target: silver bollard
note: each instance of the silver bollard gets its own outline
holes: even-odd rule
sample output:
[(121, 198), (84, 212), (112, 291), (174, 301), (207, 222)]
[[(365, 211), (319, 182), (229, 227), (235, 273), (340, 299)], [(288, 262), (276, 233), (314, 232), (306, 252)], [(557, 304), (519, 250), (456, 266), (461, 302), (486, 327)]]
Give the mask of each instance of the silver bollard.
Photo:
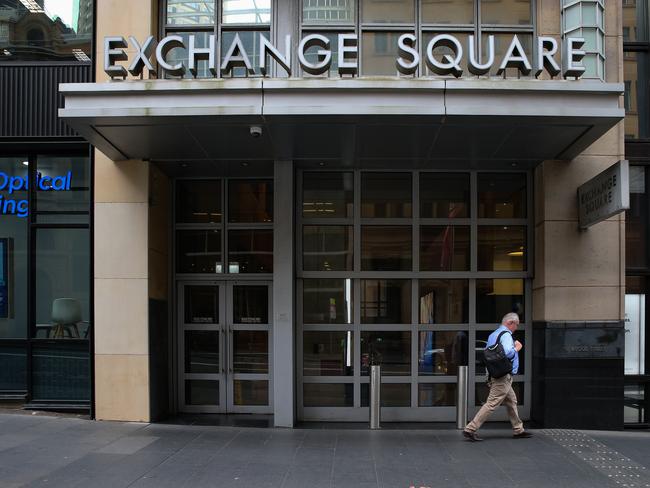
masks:
[(370, 429), (380, 429), (381, 413), (381, 367), (378, 365), (371, 366), (370, 379)]
[(461, 430), (464, 429), (468, 421), (467, 417), (468, 409), (468, 366), (458, 366), (457, 383), (457, 406), (456, 417), (457, 429)]

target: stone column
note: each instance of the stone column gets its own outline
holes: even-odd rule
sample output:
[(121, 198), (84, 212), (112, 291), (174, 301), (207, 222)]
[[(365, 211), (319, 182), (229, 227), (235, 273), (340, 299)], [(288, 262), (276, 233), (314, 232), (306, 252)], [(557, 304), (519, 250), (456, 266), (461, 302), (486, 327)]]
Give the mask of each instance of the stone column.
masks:
[[(95, 328), (95, 411), (97, 419), (110, 420), (149, 421), (151, 417), (149, 350), (149, 238), (149, 162), (129, 161), (113, 162), (96, 149), (95, 154), (94, 248)], [(103, 69), (103, 37), (109, 35), (134, 35), (141, 41), (157, 30), (156, 2), (149, 0), (101, 0), (97, 5), (96, 78), (98, 82), (108, 81)]]
[(273, 310), (273, 397), (274, 422), (276, 427), (293, 427), (295, 416), (295, 373), (294, 369), (295, 355), (294, 300), (295, 295), (294, 284), (294, 265), (295, 261), (294, 248), (294, 170), (292, 161), (276, 161), (274, 172), (274, 249)]

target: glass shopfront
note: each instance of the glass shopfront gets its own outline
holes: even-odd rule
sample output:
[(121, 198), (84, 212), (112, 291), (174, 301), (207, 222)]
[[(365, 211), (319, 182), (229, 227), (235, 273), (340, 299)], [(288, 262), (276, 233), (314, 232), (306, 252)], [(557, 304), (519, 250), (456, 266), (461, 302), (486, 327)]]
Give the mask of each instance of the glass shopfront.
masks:
[[(455, 410), (457, 366), (469, 365), (471, 385), (470, 400), (477, 408), (487, 398), (481, 357), (488, 335), (506, 312), (516, 311), (522, 319), (516, 339), (530, 345), (531, 207), (531, 175), (523, 172), (367, 171), (302, 171), (297, 174), (297, 302), (299, 323), (296, 340), (298, 363), (298, 417), (307, 420), (367, 420), (369, 366), (382, 365), (382, 386), (383, 418), (395, 420), (452, 420)], [(515, 383), (526, 416), (530, 397), (530, 367), (524, 353)]]
[(25, 399), (28, 405), (46, 408), (89, 408), (91, 399), (91, 365), (90, 346), (92, 337), (91, 258), (91, 162), (87, 150), (78, 153), (60, 154), (29, 154), (0, 158), (0, 396), (6, 398)]

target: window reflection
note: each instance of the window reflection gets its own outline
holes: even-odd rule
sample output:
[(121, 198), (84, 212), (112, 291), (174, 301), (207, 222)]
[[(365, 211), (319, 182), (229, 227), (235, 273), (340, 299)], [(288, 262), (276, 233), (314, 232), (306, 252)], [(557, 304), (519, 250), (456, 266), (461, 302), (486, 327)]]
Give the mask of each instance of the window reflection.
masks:
[(420, 195), (420, 214), (421, 218), (465, 218), (469, 217), (470, 190), (470, 181), (468, 173), (421, 173), (419, 189)]
[(367, 323), (400, 324), (411, 323), (411, 280), (361, 280), (361, 323)]
[(355, 0), (331, 0), (324, 2), (321, 0), (303, 0), (303, 23), (324, 24), (348, 24), (354, 22)]
[(63, 2), (59, 0), (4, 0), (0, 5), (0, 56), (2, 61), (71, 61), (90, 62), (92, 55), (93, 17), (93, 0), (70, 0)]
[(220, 322), (219, 311), (219, 287), (206, 285), (189, 285), (185, 287), (185, 295), (183, 305), (184, 308), (185, 324), (214, 324)]
[(479, 173), (478, 178), (478, 218), (526, 218), (526, 174), (522, 173)]
[(266, 380), (243, 380), (235, 379), (233, 382), (233, 403), (236, 405), (261, 406), (265, 406), (269, 404), (269, 382)]
[(361, 0), (362, 23), (415, 23), (415, 0)]
[(167, 0), (167, 24), (172, 25), (209, 25), (214, 24), (215, 19), (214, 10), (215, 0)]
[(354, 385), (350, 383), (303, 383), (303, 405), (306, 407), (352, 407), (354, 400)]
[[(221, 59), (223, 59), (228, 52), (236, 35), (238, 35), (245, 52), (256, 74), (260, 73), (259, 67), (260, 65), (259, 36), (264, 35), (269, 39), (269, 31), (223, 31), (221, 37)], [(245, 67), (236, 67), (232, 69), (230, 76), (237, 77), (243, 77), (250, 76)], [(234, 55), (239, 55), (237, 48)]]
[(362, 208), (361, 213), (363, 218), (392, 218), (411, 217), (412, 213), (412, 178), (411, 173), (381, 173), (369, 172), (362, 174), (361, 188)]
[(351, 376), (353, 372), (353, 331), (304, 331), (303, 336), (303, 375), (308, 376)]
[(456, 406), (456, 393), (457, 385), (454, 383), (420, 383), (418, 386), (418, 407), (425, 407)]
[(630, 209), (626, 211), (625, 216), (626, 223), (625, 227), (626, 239), (626, 266), (629, 268), (641, 268), (647, 266), (648, 250), (648, 224), (650, 217), (648, 214), (648, 194), (646, 185), (647, 181), (646, 174), (648, 170), (642, 166), (630, 166)]
[[(411, 383), (381, 383), (381, 407), (411, 407)], [(369, 405), (370, 394), (369, 383), (362, 383), (361, 385), (360, 395), (361, 407), (368, 407)]]
[(271, 0), (222, 0), (222, 22), (225, 24), (266, 24), (270, 23), (271, 13)]
[(269, 308), (268, 304), (269, 296), (269, 291), (267, 285), (235, 285), (232, 287), (233, 301), (233, 323), (238, 324), (269, 324)]
[(257, 230), (230, 230), (228, 233), (228, 272), (244, 274), (253, 273), (273, 273), (273, 230), (269, 229), (259, 229)]
[(503, 316), (507, 313), (514, 312), (519, 315), (521, 322), (525, 322), (524, 287), (524, 279), (478, 279), (476, 282), (477, 307), (476, 316), (477, 323), (499, 324)]
[(228, 212), (229, 218), (229, 222), (236, 223), (267, 223), (273, 221), (273, 182), (270, 180), (231, 180), (229, 184)]
[(480, 0), (480, 5), (481, 23), (484, 25), (511, 25), (515, 26), (532, 24), (531, 4), (531, 0)]
[[(204, 48), (208, 46), (209, 40), (209, 36), (213, 32), (181, 32), (167, 31), (166, 35), (176, 35), (182, 37), (184, 48), (177, 47), (172, 49), (167, 56), (168, 63), (172, 65), (182, 62), (186, 70), (182, 78), (195, 78), (189, 70), (189, 55), (188, 53), (189, 39), (190, 34), (195, 36), (195, 43), (197, 48)], [(210, 78), (214, 75), (208, 70), (208, 60), (198, 60), (196, 63), (197, 73), (196, 78)], [(165, 74), (166, 78), (177, 77)]]
[(445, 24), (474, 24), (474, 0), (421, 0), (422, 23)]
[(646, 52), (624, 52), (624, 61), (625, 97), (624, 99), (626, 113), (625, 122), (625, 136), (632, 139), (645, 138), (650, 134), (650, 109), (648, 109), (650, 102), (647, 88), (650, 83), (650, 55)]
[(354, 176), (352, 172), (304, 172), (303, 177), (303, 218), (338, 218), (353, 217), (353, 206)]
[(420, 271), (468, 271), (470, 267), (470, 226), (452, 226), (421, 226), (420, 231)]
[(388, 271), (411, 270), (412, 264), (411, 255), (412, 231), (410, 226), (362, 226), (361, 247), (362, 245), (361, 267), (363, 271)]
[(221, 240), (221, 232), (217, 230), (178, 230), (176, 238), (176, 267), (178, 273), (222, 273)]
[(420, 375), (456, 375), (458, 370), (458, 366), (468, 365), (468, 331), (419, 331), (418, 356), (418, 370)]
[(469, 284), (468, 280), (435, 280), (420, 280), (419, 285), (419, 320), (420, 324), (460, 324), (469, 322)]
[(202, 331), (194, 330), (185, 332), (184, 340), (185, 344), (185, 373), (208, 373), (217, 374), (220, 372), (219, 351), (219, 331)]
[(361, 375), (369, 375), (370, 365), (382, 365), (381, 373), (388, 376), (395, 375), (411, 375), (411, 333), (408, 331), (378, 331), (374, 332), (361, 332)]
[(395, 63), (399, 55), (398, 50), (398, 38), (406, 32), (364, 32), (362, 36), (362, 74), (367, 76), (372, 75), (379, 75), (400, 76)]
[(303, 270), (308, 271), (344, 271), (353, 269), (353, 230), (352, 226), (311, 226), (305, 225), (303, 228)]
[(269, 370), (268, 353), (268, 332), (256, 330), (234, 330), (232, 333), (232, 350), (233, 356), (232, 361), (233, 373), (260, 374), (268, 374)]
[(478, 271), (524, 271), (526, 268), (526, 227), (522, 226), (478, 226)]
[[(463, 47), (464, 55), (460, 61), (460, 65), (463, 70), (463, 76), (468, 76), (468, 68), (467, 70), (468, 63), (467, 46), (469, 34), (464, 32), (449, 32), (445, 31), (445, 33), (451, 34), (457, 38)], [(422, 66), (425, 70), (426, 76), (432, 76), (434, 74), (429, 68), (424, 61), (427, 55), (426, 52), (428, 45), (431, 40), (439, 32), (424, 32), (422, 35), (422, 41), (423, 59)], [(449, 48), (438, 45), (433, 52), (433, 56), (437, 59), (442, 60), (445, 55), (453, 55), (453, 51)]]
[(177, 223), (218, 223), (222, 221), (221, 198), (221, 180), (186, 180), (180, 179), (176, 181), (176, 203), (175, 214)]
[(303, 282), (303, 324), (348, 324), (352, 323), (352, 302), (353, 298), (352, 279), (305, 279)]

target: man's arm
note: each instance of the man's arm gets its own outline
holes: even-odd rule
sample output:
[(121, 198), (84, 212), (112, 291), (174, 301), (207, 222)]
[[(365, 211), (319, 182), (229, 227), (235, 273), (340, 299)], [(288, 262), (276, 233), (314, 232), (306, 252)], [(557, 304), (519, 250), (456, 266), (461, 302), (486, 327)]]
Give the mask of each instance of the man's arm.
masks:
[(501, 336), (501, 344), (502, 344), (507, 357), (512, 360), (516, 355), (516, 351), (513, 338), (510, 333), (506, 333)]

